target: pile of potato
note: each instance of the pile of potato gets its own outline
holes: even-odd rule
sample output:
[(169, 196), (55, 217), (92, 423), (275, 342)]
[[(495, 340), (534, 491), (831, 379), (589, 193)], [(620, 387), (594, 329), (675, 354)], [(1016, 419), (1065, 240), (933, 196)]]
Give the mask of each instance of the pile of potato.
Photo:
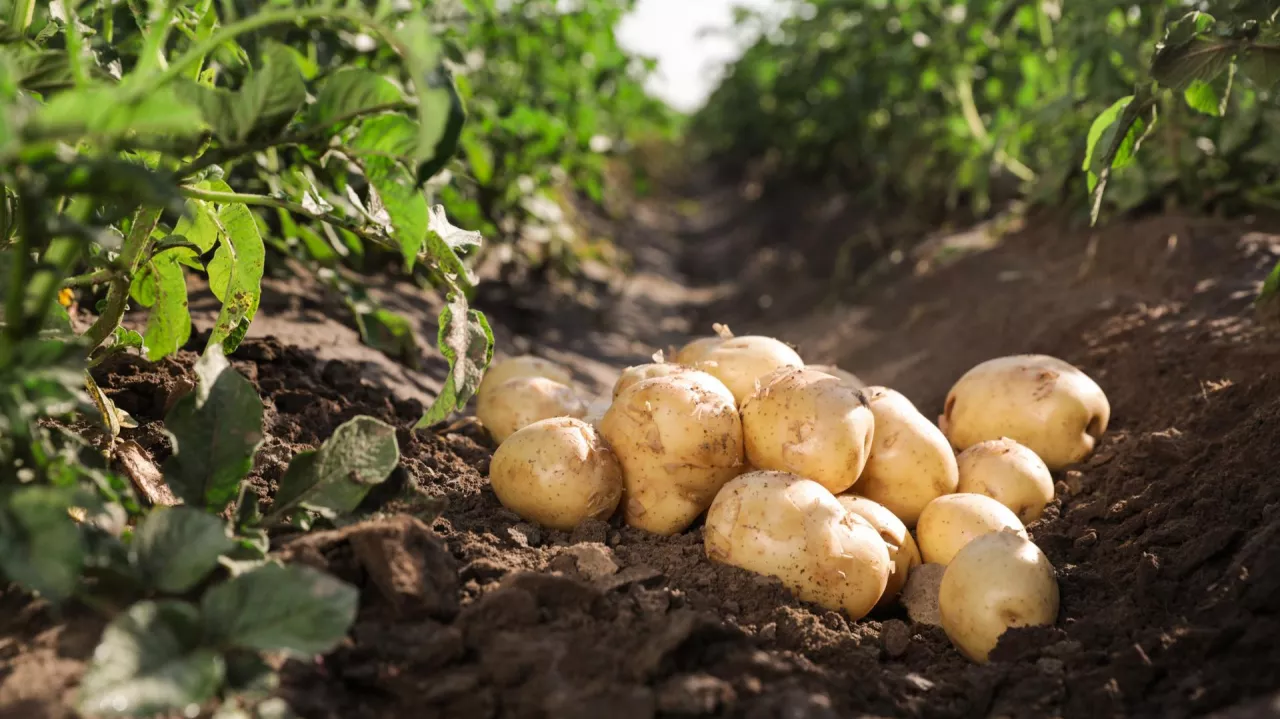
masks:
[(498, 443), (489, 476), (498, 500), (524, 519), (567, 531), (589, 518), (608, 519), (620, 509), (627, 525), (663, 535), (682, 533), (705, 513), (704, 550), (712, 560), (781, 579), (798, 597), (858, 618), (896, 602), (916, 568), (934, 564), (941, 580), (935, 587), (939, 622), (955, 646), (970, 659), (984, 663), (1006, 628), (1054, 623), (1060, 602), (1054, 568), (1024, 530), (1055, 496), (1051, 472), (1084, 459), (1108, 427), (1109, 401), (1095, 382), (1073, 365), (1045, 355), (1019, 355), (989, 360), (971, 369), (954, 384), (936, 425), (903, 395), (885, 387), (865, 387), (855, 376), (831, 366), (807, 366), (793, 348), (768, 336), (735, 336), (718, 324), (716, 335), (689, 342), (667, 363), (659, 352), (653, 363), (625, 369), (609, 397), (589, 407), (573, 389), (568, 371), (546, 360), (524, 356), (493, 364), (477, 393), (477, 416)]

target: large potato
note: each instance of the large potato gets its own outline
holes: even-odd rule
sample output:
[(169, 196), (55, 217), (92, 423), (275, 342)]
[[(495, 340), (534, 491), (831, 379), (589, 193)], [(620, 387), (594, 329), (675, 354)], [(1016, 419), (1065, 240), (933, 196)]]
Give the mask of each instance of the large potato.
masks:
[(622, 464), (625, 488), (624, 515), (628, 525), (666, 536), (683, 531), (702, 513), (725, 483), (742, 472), (744, 465), (742, 426), (731, 394), (719, 381), (704, 372), (690, 372), (643, 380), (628, 387), (616, 398), (601, 422), (600, 429)]
[(917, 527), (917, 540), (924, 562), (947, 565), (960, 550), (971, 541), (988, 533), (1000, 531), (1007, 528), (1015, 531), (1023, 537), (1027, 537), (1024, 526), (1013, 512), (996, 500), (981, 494), (951, 494), (939, 497), (928, 504), (920, 515)]
[(537, 421), (554, 417), (566, 417), (583, 418), (587, 408), (572, 387), (547, 378), (538, 376), (519, 376), (492, 387), (488, 391), (478, 396), (476, 416), (499, 445), (516, 431)]
[(963, 451), (956, 459), (960, 477), (956, 492), (983, 494), (992, 497), (1013, 511), (1025, 525), (1041, 517), (1046, 504), (1054, 498), (1053, 478), (1046, 464), (1030, 449), (1009, 438), (1002, 438), (978, 443)]
[(855, 495), (841, 495), (836, 498), (845, 509), (863, 518), (875, 528), (887, 545), (893, 567), (883, 594), (876, 605), (877, 609), (887, 607), (895, 601), (906, 582), (912, 569), (921, 564), (922, 560), (915, 541), (903, 522), (884, 506), (867, 498)]
[(1053, 566), (1041, 550), (1026, 538), (1012, 531), (1001, 531), (987, 534), (972, 541), (957, 553), (944, 572), (938, 597), (942, 628), (950, 640), (964, 655), (976, 662), (985, 663), (1001, 636), (1008, 628), (1054, 624), (1059, 610), (1059, 589)]
[(678, 350), (672, 358), (675, 364), (679, 364), (691, 366), (706, 359), (711, 350), (720, 344), (725, 338), (718, 336), (714, 337), (705, 337), (693, 340)]
[(1110, 407), (1104, 392), (1088, 375), (1065, 361), (1044, 355), (1017, 355), (990, 360), (977, 365), (960, 378), (950, 391), (939, 423), (952, 445), (960, 451), (983, 441), (1008, 437), (1026, 446), (1038, 455), (1051, 470), (1065, 467), (1086, 458), (1105, 431), (1110, 417)]
[(493, 362), (486, 370), (476, 393), (477, 398), (497, 386), (517, 377), (543, 377), (567, 386), (572, 386), (572, 376), (566, 368), (550, 360), (529, 355), (523, 355)]
[(806, 368), (823, 372), (836, 377), (859, 389), (864, 389), (867, 385), (859, 378), (855, 375), (834, 365), (806, 365)]
[(537, 421), (513, 433), (494, 453), (490, 466), (490, 483), (500, 502), (521, 517), (554, 529), (569, 531), (588, 518), (607, 520), (617, 508), (623, 491), (622, 470), (616, 458), (593, 427), (578, 418), (560, 417)]
[(623, 391), (632, 385), (641, 380), (672, 375), (690, 371), (690, 367), (676, 363), (657, 362), (628, 367), (622, 372), (615, 384), (613, 390), (614, 399)]
[(725, 339), (710, 347), (701, 360), (694, 365), (698, 369), (708, 372), (724, 383), (732, 393), (736, 403), (740, 406), (757, 388), (757, 380), (774, 371), (784, 367), (803, 367), (803, 362), (798, 354), (791, 348), (777, 339), (761, 336), (744, 336)]
[(958, 473), (954, 454), (943, 433), (915, 408), (905, 396), (893, 390), (882, 387), (871, 387), (864, 390), (875, 422), (875, 432), (869, 458), (855, 487), (855, 492), (887, 507), (910, 528), (915, 526), (924, 507), (937, 497), (954, 492), (958, 482)]
[(845, 491), (854, 484), (867, 461), (873, 438), (874, 419), (860, 391), (823, 372), (797, 367), (778, 371), (741, 407), (742, 423), (748, 461), (755, 468), (788, 472), (816, 481), (833, 494)]
[(739, 476), (724, 486), (709, 509), (704, 530), (705, 550), (710, 559), (761, 574), (776, 577), (801, 598), (834, 610), (843, 610), (854, 620), (869, 612), (884, 593), (892, 565), (886, 544), (874, 527), (855, 513), (848, 512), (833, 495), (817, 483), (792, 474), (770, 471), (757, 471)]

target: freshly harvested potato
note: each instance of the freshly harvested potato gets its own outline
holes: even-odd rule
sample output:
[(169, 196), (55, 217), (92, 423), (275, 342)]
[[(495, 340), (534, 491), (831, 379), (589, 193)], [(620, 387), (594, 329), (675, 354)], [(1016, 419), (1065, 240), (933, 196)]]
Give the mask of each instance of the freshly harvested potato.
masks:
[(801, 598), (834, 610), (843, 610), (855, 621), (869, 612), (884, 593), (892, 566), (886, 544), (874, 527), (860, 516), (846, 510), (832, 494), (816, 482), (785, 472), (757, 471), (739, 476), (724, 486), (709, 509), (704, 530), (705, 551), (710, 559), (761, 574), (776, 577)]
[(692, 341), (685, 345), (676, 352), (673, 358), (675, 364), (679, 364), (691, 366), (706, 359), (708, 353), (725, 339), (721, 337), (703, 337)]
[(867, 385), (855, 375), (834, 365), (806, 365), (806, 368), (823, 372), (836, 377), (846, 382), (859, 389), (864, 389)]
[(488, 392), (479, 395), (477, 401), (476, 416), (499, 445), (516, 431), (537, 421), (554, 417), (566, 417), (583, 418), (587, 408), (572, 387), (545, 377), (535, 376), (519, 376), (489, 388)]
[(672, 375), (690, 371), (690, 367), (676, 363), (656, 362), (629, 367), (622, 372), (615, 384), (613, 390), (613, 397), (616, 398), (620, 393), (633, 384), (641, 380)]
[(493, 362), (486, 370), (476, 393), (477, 398), (497, 386), (517, 377), (543, 377), (567, 386), (572, 386), (572, 376), (566, 368), (550, 360), (530, 355), (523, 355)]
[(490, 466), (490, 483), (499, 500), (504, 506), (523, 518), (557, 530), (569, 531), (588, 518), (607, 520), (617, 508), (623, 491), (622, 471), (617, 459), (594, 428), (582, 420), (568, 417), (557, 417), (534, 422), (513, 433), (494, 453)]
[(1012, 511), (996, 500), (983, 494), (946, 494), (930, 502), (920, 515), (916, 533), (919, 548), (924, 562), (947, 565), (961, 548), (978, 537), (1007, 528), (1014, 530), (1023, 537), (1027, 537), (1024, 526)]
[(924, 507), (935, 498), (956, 491), (958, 473), (954, 453), (942, 432), (917, 410), (905, 396), (893, 390), (878, 386), (864, 389), (875, 424), (874, 440), (866, 465), (855, 487), (856, 493), (884, 505), (910, 528), (915, 527)]
[(1101, 389), (1088, 375), (1065, 361), (1045, 355), (1016, 355), (989, 360), (974, 367), (959, 379), (949, 392), (939, 424), (953, 446), (960, 451), (983, 441), (1008, 437), (1026, 446), (1038, 455), (1051, 470), (1063, 468), (1088, 456), (1106, 429), (1110, 418), (1109, 402)]
[(873, 437), (874, 419), (862, 393), (829, 374), (799, 367), (777, 371), (741, 408), (742, 423), (748, 461), (755, 468), (788, 472), (816, 481), (833, 494), (843, 492), (854, 484), (866, 463)]
[(744, 470), (742, 425), (731, 394), (715, 377), (699, 371), (688, 372), (642, 380), (625, 389), (614, 401), (601, 422), (601, 431), (622, 464), (626, 496), (623, 505), (626, 522), (631, 526), (666, 536), (683, 531), (708, 507), (721, 487)]
[(1025, 525), (1039, 519), (1047, 503), (1054, 498), (1053, 478), (1046, 464), (1030, 449), (1009, 438), (1001, 438), (973, 444), (956, 458), (960, 477), (956, 492), (981, 494), (994, 498), (1013, 511)]
[(723, 382), (731, 391), (738, 406), (757, 390), (757, 380), (778, 369), (785, 367), (802, 368), (804, 364), (799, 355), (789, 346), (774, 338), (762, 336), (743, 336), (722, 340), (709, 349), (700, 361), (694, 364), (696, 368), (707, 372)]
[(977, 663), (985, 663), (1003, 633), (1009, 628), (1054, 624), (1059, 610), (1059, 589), (1053, 566), (1043, 552), (1023, 535), (1007, 530), (987, 534), (972, 541), (957, 553), (944, 572), (938, 597), (942, 628), (950, 640), (966, 656)]
[(887, 607), (895, 601), (906, 582), (911, 570), (922, 562), (916, 543), (904, 523), (883, 505), (861, 496), (847, 494), (836, 497), (845, 509), (863, 518), (874, 527), (886, 543), (893, 566), (884, 592), (876, 605), (877, 609)]

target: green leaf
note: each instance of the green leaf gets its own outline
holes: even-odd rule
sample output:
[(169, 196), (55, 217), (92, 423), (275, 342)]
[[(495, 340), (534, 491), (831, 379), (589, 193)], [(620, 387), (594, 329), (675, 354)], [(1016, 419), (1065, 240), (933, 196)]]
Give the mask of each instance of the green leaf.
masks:
[(427, 238), (429, 217), (428, 201), (409, 172), (400, 165), (396, 159), (412, 155), (417, 137), (416, 127), (412, 121), (397, 115), (384, 115), (365, 122), (352, 142), (352, 147), (362, 154), (366, 175), (377, 194), (370, 204), (376, 215), (378, 206), (385, 211), (391, 234), (400, 246), (407, 270), (411, 269)]
[(1241, 47), (1238, 41), (1227, 39), (1198, 37), (1187, 43), (1165, 47), (1158, 51), (1152, 63), (1152, 75), (1160, 84), (1184, 93), (1195, 81), (1211, 82), (1229, 68)]
[(1089, 189), (1093, 196), (1093, 204), (1091, 214), (1092, 222), (1096, 223), (1101, 211), (1101, 204), (1111, 173), (1132, 163), (1141, 143), (1150, 132), (1156, 121), (1156, 106), (1154, 96), (1150, 86), (1143, 86), (1135, 95), (1119, 100), (1095, 119), (1088, 136), (1086, 155), (1083, 167), (1088, 173)]
[(1185, 92), (1184, 97), (1188, 105), (1200, 112), (1217, 117), (1225, 115), (1228, 107), (1237, 69), (1236, 64), (1231, 64), (1227, 73), (1211, 81), (1196, 80), (1192, 82)]
[(481, 312), (469, 309), (465, 297), (459, 291), (450, 294), (448, 303), (439, 315), (438, 348), (449, 364), (450, 372), (439, 394), (417, 423), (414, 428), (428, 427), (446, 419), (452, 412), (465, 406), (478, 387), (485, 370), (492, 359), (494, 337), (486, 318)]
[(135, 604), (107, 626), (80, 685), (77, 706), (80, 713), (90, 716), (142, 716), (181, 711), (192, 705), (199, 705), (214, 697), (223, 680), (224, 666), (221, 656), (213, 649), (200, 646), (201, 627), (199, 614), (193, 605), (175, 601), (143, 601)]
[(227, 352), (233, 352), (256, 313), (261, 298), (261, 283), (265, 266), (265, 247), (256, 220), (248, 207), (238, 202), (221, 206), (216, 216), (221, 229), (219, 245), (208, 265), (210, 290), (223, 305), (210, 336), (209, 343), (223, 343)]
[(420, 352), (412, 326), (408, 319), (401, 315), (381, 307), (377, 307), (367, 311), (361, 305), (353, 304), (352, 308), (358, 330), (364, 343), (415, 369), (420, 365), (419, 356)]
[(264, 51), (262, 68), (251, 74), (239, 91), (233, 110), (239, 130), (236, 140), (243, 141), (255, 133), (271, 135), (284, 129), (306, 100), (306, 86), (302, 74), (288, 49), (281, 45), (272, 42)]
[(357, 416), (337, 428), (329, 439), (317, 450), (300, 453), (291, 463), (283, 478), (272, 509), (272, 519), (283, 517), (300, 505), (337, 514), (345, 514), (354, 510), (374, 486), (385, 481), (398, 464), (400, 459), (395, 428), (372, 417)]
[(185, 248), (175, 248), (153, 256), (145, 265), (154, 284), (154, 301), (146, 305), (151, 307), (145, 331), (146, 355), (149, 360), (155, 361), (174, 353), (184, 345), (190, 337), (191, 327), (185, 276), (182, 267), (185, 258), (195, 258), (195, 253)]
[(220, 511), (237, 495), (240, 481), (251, 469), (254, 456), (263, 439), (263, 406), (251, 383), (230, 366), (219, 345), (211, 343), (195, 366), (197, 377), (196, 389), (180, 398), (165, 417), (165, 429), (173, 437), (174, 453), (164, 464), (166, 479), (177, 496), (189, 505)]
[(430, 19), (424, 14), (414, 14), (395, 32), (403, 59), (414, 84), (418, 100), (418, 138), (415, 144), (415, 181), (420, 184), (439, 172), (457, 152), (465, 115), (460, 96), (447, 70), (440, 62), (443, 46), (438, 34), (432, 29)]
[(316, 102), (312, 105), (308, 122), (312, 126), (325, 127), (367, 111), (403, 101), (403, 95), (395, 85), (377, 73), (361, 68), (346, 68), (338, 71), (323, 80), (318, 89)]
[(201, 603), (206, 635), (215, 639), (219, 644), (261, 651), (280, 651), (303, 657), (326, 653), (342, 640), (355, 617), (358, 601), (358, 589), (327, 574), (305, 566), (269, 563), (216, 586), (205, 593)]
[(1280, 83), (1280, 46), (1272, 45), (1251, 45), (1240, 59), (1241, 69), (1248, 78), (1260, 88), (1270, 90)]
[(474, 285), (476, 278), (459, 256), (458, 252), (472, 249), (479, 246), (483, 238), (479, 232), (463, 230), (452, 225), (449, 221), (443, 205), (436, 205), (431, 208), (426, 241), (428, 255), (438, 263), (441, 270), (458, 279), (462, 285), (468, 287)]
[(201, 200), (188, 199), (185, 203), (185, 212), (178, 220), (174, 228), (173, 234), (182, 236), (200, 248), (202, 253), (210, 251), (214, 246), (219, 234), (219, 225), (210, 204)]
[(185, 136), (198, 133), (202, 126), (200, 110), (181, 98), (169, 87), (156, 88), (135, 102), (124, 102), (122, 92), (116, 87), (91, 86), (59, 93), (39, 108), (33, 121), (37, 132), (55, 135), (83, 132), (103, 137), (114, 137), (134, 134), (139, 135), (167, 134)]
[(72, 494), (66, 488), (47, 486), (32, 486), (18, 489), (9, 494), (6, 505), (0, 513), (0, 574), (56, 603), (68, 599), (76, 589), (85, 554), (84, 543), (79, 529), (67, 511), (72, 504)]
[(493, 154), (491, 149), (485, 144), (473, 137), (463, 137), (462, 145), (472, 172), (477, 182), (482, 185), (487, 185), (491, 180), (493, 173)]
[(219, 557), (237, 546), (228, 534), (226, 524), (219, 518), (194, 508), (182, 506), (153, 509), (136, 529), (130, 549), (131, 560), (139, 569), (148, 586), (165, 593), (179, 594), (190, 590), (217, 567)]

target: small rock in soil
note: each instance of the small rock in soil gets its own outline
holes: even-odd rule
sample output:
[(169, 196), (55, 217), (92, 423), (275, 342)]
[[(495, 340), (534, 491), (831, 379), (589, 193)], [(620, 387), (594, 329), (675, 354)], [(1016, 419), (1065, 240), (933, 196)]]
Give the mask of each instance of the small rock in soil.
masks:
[(945, 566), (933, 563), (926, 563), (912, 569), (901, 593), (901, 601), (907, 609), (908, 614), (913, 622), (936, 626), (941, 626), (941, 621), (938, 606), (938, 594)]
[(1066, 666), (1062, 660), (1048, 657), (1040, 658), (1036, 663), (1037, 668), (1043, 673), (1054, 676), (1063, 675)]
[(536, 527), (526, 523), (520, 523), (507, 529), (508, 535), (519, 545), (523, 547), (536, 547), (542, 542), (541, 531)]
[(880, 634), (881, 646), (887, 656), (891, 658), (897, 658), (906, 653), (910, 645), (911, 638), (909, 629), (905, 623), (896, 619), (890, 619), (883, 622)]
[(660, 712), (691, 715), (705, 715), (715, 713), (721, 705), (731, 703), (735, 695), (731, 685), (720, 679), (707, 674), (700, 673), (674, 677), (663, 683), (657, 690), (657, 707)]
[(383, 596), (402, 614), (422, 613), (439, 618), (452, 618), (459, 609), (457, 563), (444, 544), (427, 526), (414, 517), (401, 515), (387, 521), (362, 523), (360, 531), (353, 531), (349, 537), (355, 556)]
[(602, 544), (591, 543), (573, 545), (565, 550), (565, 554), (573, 557), (575, 561), (577, 572), (587, 580), (592, 581), (615, 574), (619, 571), (619, 566), (614, 557), (612, 550)]

